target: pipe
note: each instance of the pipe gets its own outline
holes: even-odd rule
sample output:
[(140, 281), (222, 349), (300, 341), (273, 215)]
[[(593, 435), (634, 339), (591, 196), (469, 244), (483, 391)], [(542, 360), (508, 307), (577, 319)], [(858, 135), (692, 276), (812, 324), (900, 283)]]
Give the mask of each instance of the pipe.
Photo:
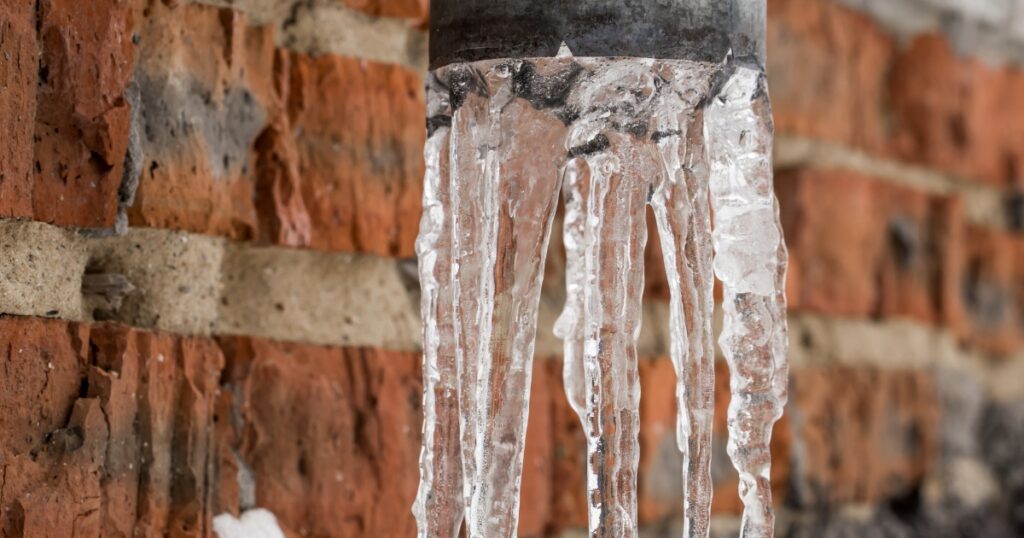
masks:
[(680, 59), (719, 63), (731, 53), (735, 60), (763, 67), (765, 56), (765, 0), (433, 0), (431, 8), (430, 67), (436, 69), (451, 63), (509, 58), (554, 57), (564, 42), (576, 57), (641, 57), (663, 59)]

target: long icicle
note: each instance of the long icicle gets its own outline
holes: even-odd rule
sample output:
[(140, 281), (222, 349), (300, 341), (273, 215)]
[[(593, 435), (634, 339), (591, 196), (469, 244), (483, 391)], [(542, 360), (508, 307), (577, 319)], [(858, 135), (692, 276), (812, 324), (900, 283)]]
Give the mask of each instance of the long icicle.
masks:
[(579, 183), (571, 189), (573, 198), (580, 198), (579, 209), (585, 222), (582, 270), (583, 352), (586, 412), (585, 429), (588, 446), (588, 488), (590, 531), (592, 537), (630, 537), (636, 535), (636, 483), (639, 454), (638, 438), (640, 389), (638, 376), (636, 342), (640, 332), (643, 279), (643, 252), (646, 239), (644, 212), (647, 191), (640, 183), (648, 180), (632, 168), (639, 159), (628, 134), (608, 133), (609, 147), (577, 159), (571, 166), (578, 168), (565, 177)]
[(671, 355), (677, 372), (677, 438), (683, 457), (685, 503), (683, 536), (688, 538), (707, 537), (710, 530), (712, 487), (711, 477), (712, 433), (714, 406), (713, 287), (712, 255), (707, 163), (703, 135), (703, 116), (696, 99), (706, 94), (711, 71), (697, 72), (692, 69), (675, 72), (679, 80), (662, 97), (655, 119), (660, 136), (658, 142), (665, 170), (665, 178), (651, 200), (659, 230), (667, 279), (671, 294), (670, 312)]
[(720, 345), (730, 367), (731, 400), (728, 413), (728, 452), (740, 476), (739, 492), (745, 507), (740, 534), (745, 538), (769, 537), (773, 535), (774, 523), (770, 484), (770, 441), (773, 423), (781, 417), (787, 398), (788, 369), (787, 362), (786, 310), (784, 288), (787, 257), (778, 216), (778, 203), (773, 190), (771, 153), (773, 129), (764, 75), (760, 70), (738, 67), (708, 107), (706, 119), (706, 130), (711, 162), (711, 196), (714, 213), (715, 272), (723, 283), (725, 320)]
[(564, 136), (564, 125), (556, 118), (515, 97), (514, 75), (524, 64), (505, 63), (482, 66), (456, 78), (472, 90), (458, 93), (466, 97), (453, 115), (452, 162), (459, 161), (452, 173), (453, 245), (457, 256), (453, 278), (456, 300), (457, 361), (459, 365), (461, 421), (468, 530), (470, 538), (514, 537), (517, 529), (520, 487), (542, 270), (559, 190), (558, 170), (565, 159), (559, 144)]
[(462, 461), (459, 437), (458, 378), (455, 352), (451, 279), (451, 207), (449, 191), (449, 144), (451, 113), (448, 93), (436, 77), (430, 76), (427, 83), (428, 136), (425, 148), (426, 171), (425, 175), (423, 212), (416, 246), (419, 263), (422, 304), (424, 363), (423, 442), (420, 461), (421, 479), (414, 506), (419, 538), (458, 538), (464, 516), (464, 500), (462, 494)]

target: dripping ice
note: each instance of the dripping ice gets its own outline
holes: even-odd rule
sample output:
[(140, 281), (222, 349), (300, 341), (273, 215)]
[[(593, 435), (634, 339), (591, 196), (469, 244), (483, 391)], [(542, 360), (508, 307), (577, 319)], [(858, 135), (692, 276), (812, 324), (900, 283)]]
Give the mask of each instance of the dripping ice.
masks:
[(745, 506), (741, 537), (772, 536), (774, 524), (769, 479), (771, 430), (786, 401), (785, 251), (772, 184), (770, 106), (761, 69), (734, 63), (710, 64), (673, 60), (575, 58), (564, 42), (556, 58), (451, 64), (429, 76), (424, 210), (417, 247), (423, 296), (425, 384), (421, 483), (414, 507), (421, 537), (457, 537), (464, 524), (469, 537), (515, 537), (540, 289), (548, 241), (559, 199), (564, 201), (563, 241), (566, 249), (566, 304), (554, 330), (564, 342), (564, 386), (586, 434), (588, 519), (591, 536), (636, 537), (639, 394), (636, 342), (640, 331), (647, 205), (653, 207), (669, 282), (671, 354), (677, 375), (677, 440), (683, 457), (684, 537), (703, 537), (709, 534), (711, 497), (711, 432), (714, 404), (713, 286), (716, 276), (723, 284), (725, 321), (719, 343), (730, 370), (731, 401), (728, 412), (728, 453), (740, 476), (739, 494)]

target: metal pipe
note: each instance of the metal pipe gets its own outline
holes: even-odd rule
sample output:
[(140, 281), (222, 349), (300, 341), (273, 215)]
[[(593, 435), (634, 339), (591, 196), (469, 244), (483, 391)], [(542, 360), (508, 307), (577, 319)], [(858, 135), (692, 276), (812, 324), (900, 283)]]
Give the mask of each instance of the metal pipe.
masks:
[(554, 57), (564, 42), (576, 57), (636, 57), (721, 62), (731, 53), (736, 61), (763, 66), (765, 55), (765, 0), (433, 0), (431, 8), (430, 67), (434, 69), (453, 63), (505, 58)]

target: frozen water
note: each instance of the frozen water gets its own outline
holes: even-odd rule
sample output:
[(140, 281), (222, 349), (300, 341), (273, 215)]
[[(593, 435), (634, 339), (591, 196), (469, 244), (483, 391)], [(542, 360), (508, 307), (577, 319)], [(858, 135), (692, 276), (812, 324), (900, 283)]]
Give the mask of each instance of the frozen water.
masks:
[(280, 528), (273, 513), (264, 509), (253, 509), (245, 512), (240, 518), (236, 518), (231, 514), (222, 514), (215, 517), (212, 522), (214, 533), (221, 538), (285, 538), (285, 534)]
[(723, 283), (725, 320), (720, 345), (729, 365), (731, 397), (728, 413), (728, 453), (740, 476), (740, 496), (745, 506), (741, 531), (743, 537), (767, 537), (772, 535), (774, 525), (769, 477), (771, 458), (769, 446), (773, 424), (781, 417), (787, 398), (788, 384), (785, 284), (787, 256), (778, 215), (778, 203), (773, 191), (771, 154), (773, 130), (764, 74), (750, 69), (739, 69), (728, 81), (707, 110), (707, 137), (711, 162), (711, 196), (714, 213), (715, 272)]
[(559, 195), (565, 200), (564, 244), (567, 251), (567, 302), (554, 330), (563, 340), (567, 398), (581, 418), (588, 446), (586, 483), (591, 536), (636, 536), (639, 394), (636, 343), (640, 331), (646, 206), (653, 206), (671, 293), (671, 355), (677, 371), (678, 443), (684, 458), (685, 536), (708, 536), (711, 499), (711, 430), (714, 406), (714, 350), (711, 327), (715, 273), (724, 282), (726, 326), (720, 343), (733, 373), (729, 452), (741, 476), (741, 496), (746, 506), (743, 536), (772, 535), (768, 440), (785, 401), (785, 254), (772, 187), (770, 114), (761, 70), (672, 60), (575, 58), (564, 45), (557, 58), (452, 64), (432, 73), (428, 85), (428, 133), (424, 212), (418, 245), (423, 293), (425, 389), (421, 484), (414, 508), (422, 537), (457, 537), (464, 519), (470, 538), (516, 536), (531, 373), (544, 256)]

